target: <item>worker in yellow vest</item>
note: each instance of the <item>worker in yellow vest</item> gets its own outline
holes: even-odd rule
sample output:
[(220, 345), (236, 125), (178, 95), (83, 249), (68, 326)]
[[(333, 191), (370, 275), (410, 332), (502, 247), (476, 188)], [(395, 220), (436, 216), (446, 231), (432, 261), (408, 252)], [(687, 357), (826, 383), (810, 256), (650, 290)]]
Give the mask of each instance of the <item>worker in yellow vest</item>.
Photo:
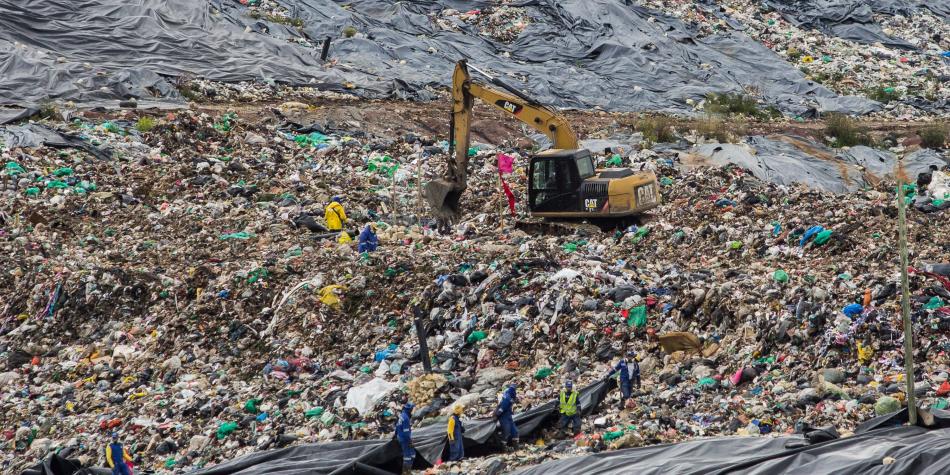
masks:
[(577, 406), (578, 391), (574, 391), (572, 381), (567, 380), (564, 387), (560, 392), (559, 401), (559, 408), (560, 418), (559, 429), (563, 431), (570, 422), (572, 425), (573, 434), (575, 436), (581, 432), (581, 421)]

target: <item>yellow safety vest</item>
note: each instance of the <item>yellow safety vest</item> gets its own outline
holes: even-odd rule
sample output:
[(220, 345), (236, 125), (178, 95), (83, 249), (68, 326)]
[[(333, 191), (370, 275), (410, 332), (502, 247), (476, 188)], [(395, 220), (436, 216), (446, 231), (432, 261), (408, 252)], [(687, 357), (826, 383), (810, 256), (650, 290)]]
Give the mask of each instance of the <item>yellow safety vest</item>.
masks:
[(574, 416), (577, 412), (577, 406), (576, 404), (578, 392), (576, 391), (572, 391), (570, 397), (567, 396), (565, 391), (563, 389), (560, 393), (560, 414), (567, 416)]

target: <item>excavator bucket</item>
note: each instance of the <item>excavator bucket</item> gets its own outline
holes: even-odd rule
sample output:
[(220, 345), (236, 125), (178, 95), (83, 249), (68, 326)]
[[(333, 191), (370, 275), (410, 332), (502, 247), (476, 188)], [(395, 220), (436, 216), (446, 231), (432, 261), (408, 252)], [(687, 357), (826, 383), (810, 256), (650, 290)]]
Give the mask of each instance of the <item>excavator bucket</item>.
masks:
[(429, 204), (434, 215), (444, 218), (452, 218), (457, 217), (460, 213), (460, 198), (464, 190), (459, 188), (456, 184), (446, 180), (439, 179), (426, 183), (425, 190), (425, 197)]

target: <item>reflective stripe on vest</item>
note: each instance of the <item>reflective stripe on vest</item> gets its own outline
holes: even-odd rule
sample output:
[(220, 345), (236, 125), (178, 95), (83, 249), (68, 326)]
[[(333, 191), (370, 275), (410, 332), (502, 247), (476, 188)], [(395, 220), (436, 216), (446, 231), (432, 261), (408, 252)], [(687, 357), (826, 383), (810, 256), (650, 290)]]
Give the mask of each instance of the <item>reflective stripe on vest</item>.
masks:
[(567, 399), (566, 396), (566, 392), (562, 390), (560, 394), (560, 410), (561, 414), (568, 416), (574, 416), (577, 412), (577, 408), (576, 404), (578, 392), (573, 390), (571, 394)]

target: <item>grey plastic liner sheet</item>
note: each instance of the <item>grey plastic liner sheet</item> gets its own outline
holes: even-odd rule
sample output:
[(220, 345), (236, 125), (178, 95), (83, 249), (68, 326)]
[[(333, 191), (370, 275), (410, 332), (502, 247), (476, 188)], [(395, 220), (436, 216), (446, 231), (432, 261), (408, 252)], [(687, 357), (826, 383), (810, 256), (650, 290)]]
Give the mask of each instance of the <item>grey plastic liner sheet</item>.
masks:
[[(837, 152), (810, 139), (794, 136), (772, 135), (749, 137), (743, 144), (705, 144), (696, 148), (694, 158), (701, 160), (693, 165), (711, 165), (716, 166), (735, 165), (748, 170), (759, 179), (781, 185), (804, 184), (813, 189), (838, 193), (851, 192), (893, 176), (898, 157), (893, 153), (864, 146), (858, 146)], [(905, 155), (902, 160), (905, 171), (912, 178), (935, 167), (939, 170), (949, 164), (938, 152), (928, 149), (922, 149)]]
[(884, 33), (881, 26), (874, 21), (873, 14), (905, 15), (912, 18), (918, 12), (928, 10), (946, 21), (950, 21), (950, 3), (943, 0), (764, 0), (763, 3), (775, 9), (789, 22), (799, 27), (816, 29), (830, 35), (865, 44), (881, 43), (886, 46), (910, 50), (915, 49), (914, 45), (903, 39), (892, 37)]
[(102, 160), (107, 160), (111, 158), (112, 153), (110, 149), (97, 147), (76, 136), (62, 133), (44, 126), (36, 124), (28, 124), (21, 126), (8, 126), (0, 127), (0, 143), (9, 148), (23, 147), (32, 148), (44, 145), (56, 148), (75, 148), (83, 150)]
[[(0, 106), (19, 106), (0, 110), (0, 124), (37, 110), (46, 100), (72, 101), (78, 106), (113, 106), (130, 97), (157, 104), (182, 102), (174, 83), (178, 77), (200, 77), (227, 82), (254, 80), (350, 92), (373, 98), (433, 99), (432, 88), (448, 86), (454, 61), (464, 57), (547, 105), (562, 108), (691, 112), (687, 99), (700, 100), (708, 93), (738, 92), (750, 87), (759, 90), (766, 101), (790, 115), (811, 116), (816, 110), (862, 114), (881, 109), (880, 103), (853, 96), (842, 97), (804, 77), (802, 73), (739, 30), (701, 38), (684, 22), (625, 0), (528, 0), (513, 4), (526, 8), (531, 20), (522, 35), (509, 46), (480, 35), (476, 27), (459, 21), (448, 31), (434, 21), (446, 7), (464, 11), (488, 6), (486, 1), (421, 0), (410, 2), (391, 0), (279, 0), (306, 22), (302, 32), (245, 16), (246, 9), (233, 0), (0, 0)], [(325, 68), (319, 58), (319, 51), (286, 41), (302, 34), (318, 44), (327, 36), (334, 38), (330, 56), (339, 63)], [(341, 38), (345, 26), (356, 26), (361, 36)]]
[[(769, 475), (780, 473), (808, 475), (837, 474), (902, 474), (949, 473), (950, 461), (946, 454), (950, 447), (950, 411), (931, 410), (932, 420), (925, 429), (925, 417), (918, 418), (918, 426), (903, 426), (908, 422), (907, 407), (897, 412), (868, 420), (856, 428), (855, 436), (807, 445), (800, 436), (784, 437), (735, 437), (707, 439), (614, 451), (554, 461), (516, 472), (520, 475), (551, 475), (583, 473), (588, 475), (643, 474), (723, 475), (728, 474)], [(894, 463), (883, 466), (884, 457), (894, 457)]]
[[(893, 153), (864, 146), (856, 146), (842, 152), (836, 157), (848, 163), (857, 165), (865, 169), (866, 173), (872, 175), (878, 179), (893, 178), (899, 158)], [(909, 177), (914, 178), (919, 174), (930, 171), (932, 166), (939, 170), (948, 164), (937, 151), (929, 149), (921, 149), (905, 155), (901, 161), (905, 171)]]
[(804, 184), (811, 188), (838, 193), (853, 191), (863, 188), (867, 183), (860, 168), (855, 165), (836, 159), (834, 151), (824, 146), (800, 137), (752, 136), (744, 144), (707, 144), (699, 146), (695, 153), (706, 162), (702, 164), (721, 166), (732, 164), (748, 170), (759, 179), (781, 185)]

